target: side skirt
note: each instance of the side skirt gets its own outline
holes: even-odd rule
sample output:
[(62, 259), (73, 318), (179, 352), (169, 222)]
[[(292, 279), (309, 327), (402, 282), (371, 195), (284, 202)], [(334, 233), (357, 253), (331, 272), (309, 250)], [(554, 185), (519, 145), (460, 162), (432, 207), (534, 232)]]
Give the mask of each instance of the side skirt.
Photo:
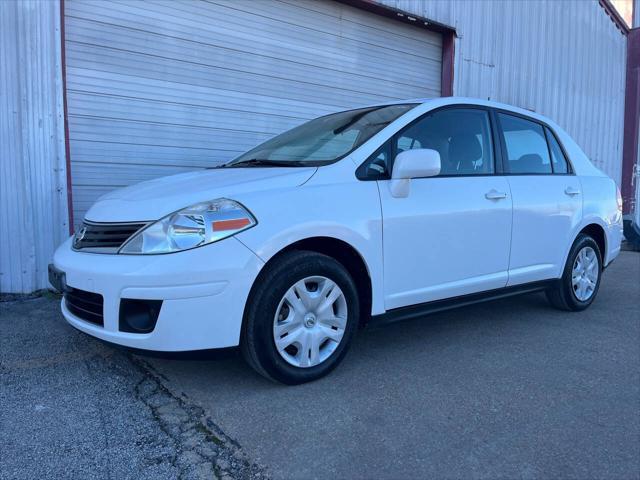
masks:
[(429, 314), (448, 310), (474, 304), (532, 292), (542, 291), (554, 286), (558, 280), (545, 280), (476, 293), (414, 305), (393, 309), (381, 314), (372, 316), (366, 326), (379, 326), (400, 321), (414, 319)]

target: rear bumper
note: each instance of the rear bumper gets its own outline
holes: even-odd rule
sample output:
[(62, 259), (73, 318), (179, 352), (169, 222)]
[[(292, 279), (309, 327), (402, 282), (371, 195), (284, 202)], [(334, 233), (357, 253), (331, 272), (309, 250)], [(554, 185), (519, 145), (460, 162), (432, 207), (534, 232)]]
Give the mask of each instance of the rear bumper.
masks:
[(621, 221), (620, 223), (613, 223), (609, 225), (606, 230), (606, 241), (608, 246), (606, 258), (604, 260), (604, 267), (608, 266), (620, 253), (621, 249), (621, 245), (623, 238), (623, 229)]
[[(105, 255), (73, 251), (69, 240), (58, 249), (54, 257), (54, 267), (65, 273), (65, 283), (70, 287), (103, 295), (103, 326), (93, 324), (73, 314), (62, 300), (61, 310), (65, 318), (75, 328), (105, 341), (133, 348), (157, 351), (182, 351), (231, 347), (239, 344), (244, 308), (250, 289), (264, 262), (234, 237), (207, 246), (183, 252), (165, 255)], [(128, 333), (119, 328), (120, 299), (163, 300), (154, 329), (149, 333)]]

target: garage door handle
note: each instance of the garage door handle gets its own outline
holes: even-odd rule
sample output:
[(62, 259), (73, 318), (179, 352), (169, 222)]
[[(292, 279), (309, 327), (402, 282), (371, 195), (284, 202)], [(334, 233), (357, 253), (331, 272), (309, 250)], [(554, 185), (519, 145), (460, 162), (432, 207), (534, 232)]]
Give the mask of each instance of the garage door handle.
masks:
[(485, 194), (485, 198), (489, 199), (490, 200), (496, 200), (503, 199), (507, 197), (507, 193), (501, 192), (495, 190), (491, 190)]
[(567, 187), (565, 190), (565, 194), (569, 196), (573, 196), (578, 195), (581, 193), (580, 190), (577, 189), (572, 187)]

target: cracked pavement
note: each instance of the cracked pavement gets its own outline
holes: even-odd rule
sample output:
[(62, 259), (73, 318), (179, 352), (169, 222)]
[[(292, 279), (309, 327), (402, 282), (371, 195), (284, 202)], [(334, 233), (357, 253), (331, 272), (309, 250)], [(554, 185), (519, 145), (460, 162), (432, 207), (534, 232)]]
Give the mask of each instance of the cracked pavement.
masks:
[(467, 307), (381, 328), (360, 331), (345, 362), (327, 378), (293, 388), (270, 383), (248, 368), (235, 351), (160, 358), (136, 355), (100, 342), (69, 327), (59, 313), (57, 297), (0, 302), (0, 478), (128, 478), (143, 479), (176, 478), (417, 478), (640, 478), (640, 253), (624, 252), (605, 273), (599, 295), (592, 307), (583, 313), (560, 312), (550, 308), (540, 293)]
[(102, 343), (70, 328), (60, 317), (57, 296), (0, 303), (0, 406), (0, 479), (37, 478), (96, 478), (137, 479), (182, 478), (187, 479), (236, 478), (265, 479), (263, 469), (250, 462), (238, 444), (226, 435), (209, 419), (204, 410), (181, 395), (172, 392), (163, 385), (163, 380), (143, 358)]

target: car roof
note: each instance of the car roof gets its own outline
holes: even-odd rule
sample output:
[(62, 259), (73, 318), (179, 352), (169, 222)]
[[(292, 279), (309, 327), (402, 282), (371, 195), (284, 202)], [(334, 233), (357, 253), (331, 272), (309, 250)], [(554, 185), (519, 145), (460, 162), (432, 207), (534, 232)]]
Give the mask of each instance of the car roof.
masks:
[(448, 105), (474, 105), (483, 106), (510, 111), (541, 120), (549, 121), (548, 118), (532, 110), (526, 109), (511, 105), (495, 101), (468, 97), (451, 96), (450, 97), (417, 98), (391, 101), (367, 106), (367, 107), (406, 104), (414, 104), (433, 105), (434, 107)]

